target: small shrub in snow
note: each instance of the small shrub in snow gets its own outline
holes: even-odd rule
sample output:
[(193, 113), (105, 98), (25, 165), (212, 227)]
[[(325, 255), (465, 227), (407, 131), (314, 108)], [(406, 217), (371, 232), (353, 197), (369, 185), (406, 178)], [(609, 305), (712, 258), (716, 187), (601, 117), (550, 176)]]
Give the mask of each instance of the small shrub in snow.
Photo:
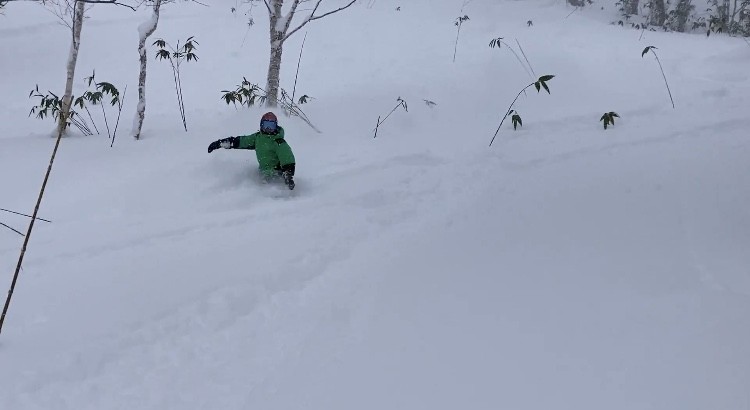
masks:
[[(47, 117), (51, 117), (58, 123), (62, 107), (62, 101), (58, 96), (50, 91), (43, 95), (39, 90), (39, 86), (37, 85), (29, 94), (29, 98), (36, 98), (40, 101), (30, 109), (29, 116), (33, 115), (37, 118), (42, 120)], [(66, 129), (72, 124), (74, 125), (85, 134), (90, 133), (90, 131), (87, 131), (88, 127), (84, 126), (85, 120), (78, 113), (71, 109), (64, 125)]]
[(251, 107), (257, 104), (263, 104), (267, 98), (265, 92), (256, 84), (251, 83), (243, 76), (243, 81), (235, 87), (235, 90), (222, 90), (222, 99), (228, 104), (233, 104), (237, 109), (237, 105)]
[(461, 28), (464, 22), (468, 21), (469, 19), (468, 15), (464, 15), (457, 18), (454, 24), (457, 28), (457, 34), (454, 46), (454, 52), (453, 61), (454, 63), (456, 59), (457, 47), (459, 39)]
[(515, 110), (511, 110), (511, 119), (514, 130), (516, 130), (518, 126), (522, 126), (522, 119), (519, 113)]
[(199, 57), (195, 54), (196, 46), (200, 44), (191, 35), (181, 47), (178, 40), (176, 48), (171, 47), (165, 40), (161, 39), (156, 40), (153, 44), (159, 48), (156, 55), (156, 59), (169, 61), (172, 68), (179, 108), (184, 128), (187, 132), (185, 111), (182, 90), (180, 72), (181, 64), (185, 61), (197, 61)]
[[(243, 76), (243, 81), (232, 90), (222, 90), (222, 94), (221, 98), (228, 104), (233, 104), (237, 109), (237, 105), (248, 107), (265, 104), (268, 98), (267, 92), (258, 85), (250, 82)], [(276, 102), (287, 111), (292, 111), (291, 114), (295, 115), (294, 109), (296, 108), (296, 104), (292, 104), (292, 98), (282, 87), (281, 92), (281, 99)], [(307, 104), (313, 97), (305, 94), (299, 98), (297, 104)]]
[[(239, 105), (249, 108), (258, 105), (264, 105), (268, 99), (268, 95), (267, 91), (256, 84), (252, 83), (244, 77), (242, 81), (234, 90), (221, 90), (222, 95), (221, 98), (228, 105), (233, 104), (237, 110)], [(321, 132), (311, 122), (307, 116), (300, 108), (297, 104), (306, 104), (313, 98), (306, 94), (300, 97), (296, 105), (290, 95), (281, 87), (281, 98), (276, 101), (277, 105), (281, 106), (288, 115), (299, 117), (301, 119), (317, 132)]]
[[(93, 89), (88, 90), (79, 97), (71, 96), (73, 102), (72, 106), (85, 111), (91, 124), (77, 111), (71, 109), (65, 124), (66, 129), (71, 125), (75, 126), (83, 135), (92, 135), (100, 133), (93, 117), (89, 109), (89, 105), (100, 105), (103, 117), (109, 138), (113, 138), (116, 133), (122, 107), (122, 103), (119, 90), (112, 84), (108, 82), (95, 82), (95, 73), (86, 78), (88, 86), (94, 85)], [(38, 98), (38, 104), (31, 109), (29, 116), (34, 115), (41, 120), (47, 117), (53, 118), (56, 122), (59, 121), (62, 108), (62, 100), (55, 94), (49, 91), (46, 95), (41, 93), (37, 84), (30, 93), (28, 98)], [(118, 110), (117, 121), (114, 131), (110, 130), (108, 118), (104, 106), (107, 100), (112, 107), (116, 105)]]
[(543, 75), (536, 81), (524, 87), (517, 95), (508, 108), (497, 129), (493, 137), (490, 142), (489, 146), (491, 146), (499, 132), (505, 119), (514, 111), (512, 108), (515, 103), (522, 93), (527, 89), (533, 86), (537, 89), (538, 93), (543, 87), (549, 94), (550, 92), (547, 82), (553, 78), (554, 78), (554, 75)]
[[(85, 79), (89, 87), (94, 86), (93, 90), (88, 90), (81, 96), (74, 99), (74, 105), (86, 110), (89, 117), (96, 132), (99, 133), (99, 131), (89, 109), (87, 104), (98, 105), (101, 107), (102, 115), (109, 138), (114, 141), (116, 134), (122, 109), (123, 100), (118, 89), (112, 84), (108, 82), (96, 82), (95, 77), (95, 70), (91, 76)], [(116, 105), (118, 110), (116, 123), (113, 131), (110, 130), (108, 118), (104, 107), (106, 99), (109, 99), (109, 104), (114, 107)]]
[(607, 129), (610, 124), (614, 127), (615, 122), (614, 117), (620, 118), (618, 114), (612, 111), (610, 112), (604, 113), (600, 119), (601, 122), (603, 122), (603, 126), (605, 130)]
[(668, 84), (667, 79), (665, 74), (661, 63), (658, 57), (658, 56), (654, 50), (656, 50), (656, 47), (652, 46), (647, 46), (642, 52), (642, 57), (643, 57), (650, 51), (655, 57), (660, 69), (663, 76), (670, 100), (672, 104), (673, 108), (675, 108), (674, 102), (672, 96), (671, 91)]
[(376, 139), (379, 128), (379, 126), (383, 124), (391, 115), (394, 112), (400, 107), (402, 107), (407, 113), (408, 111), (408, 107), (406, 102), (401, 97), (397, 97), (397, 105), (390, 111), (388, 115), (387, 115), (381, 120), (381, 116), (378, 117), (377, 125), (376, 126), (374, 130), (374, 137), (372, 137)]

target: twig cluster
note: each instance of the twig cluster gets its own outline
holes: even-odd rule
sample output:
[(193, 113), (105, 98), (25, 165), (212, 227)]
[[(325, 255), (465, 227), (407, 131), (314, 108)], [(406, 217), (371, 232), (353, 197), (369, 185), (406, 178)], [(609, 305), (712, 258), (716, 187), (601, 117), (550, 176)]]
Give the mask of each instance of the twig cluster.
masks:
[(192, 35), (186, 39), (185, 43), (180, 47), (179, 39), (175, 49), (164, 40), (159, 38), (152, 44), (158, 47), (156, 58), (159, 60), (166, 60), (170, 63), (173, 73), (175, 91), (177, 96), (178, 104), (182, 121), (185, 131), (187, 131), (186, 119), (180, 72), (181, 64), (186, 61), (189, 62), (198, 60), (198, 55), (194, 52), (199, 44)]
[(377, 122), (376, 126), (374, 130), (374, 134), (373, 138), (376, 138), (380, 126), (401, 106), (407, 113), (408, 111), (408, 107), (406, 101), (399, 97), (397, 99), (397, 104), (381, 121), (381, 116), (379, 116)]

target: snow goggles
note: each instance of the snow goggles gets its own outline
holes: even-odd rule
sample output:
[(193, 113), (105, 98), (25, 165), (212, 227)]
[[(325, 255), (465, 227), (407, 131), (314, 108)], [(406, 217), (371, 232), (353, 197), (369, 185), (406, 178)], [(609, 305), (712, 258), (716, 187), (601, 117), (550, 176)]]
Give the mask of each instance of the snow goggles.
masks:
[(276, 131), (278, 126), (276, 121), (268, 120), (262, 120), (260, 124), (260, 127), (262, 131), (267, 131), (272, 132)]

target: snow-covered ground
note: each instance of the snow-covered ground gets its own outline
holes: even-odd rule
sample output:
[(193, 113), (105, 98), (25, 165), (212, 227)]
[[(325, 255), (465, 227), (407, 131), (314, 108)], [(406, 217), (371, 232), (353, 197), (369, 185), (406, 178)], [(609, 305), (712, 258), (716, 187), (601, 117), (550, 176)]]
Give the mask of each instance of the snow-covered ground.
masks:
[[(221, 137), (254, 132), (263, 109), (234, 111), (220, 100), (221, 92), (246, 78), (263, 83), (269, 50), (263, 6), (252, 9), (257, 24), (248, 30), (243, 9), (232, 15), (235, 0), (215, 0), (206, 7), (195, 4), (165, 6), (156, 37), (171, 41), (196, 36), (200, 61), (186, 65), (182, 74), (189, 132), (182, 130), (168, 65), (150, 59), (148, 112), (142, 142), (127, 136), (136, 105), (137, 27), (149, 13), (98, 5), (85, 23), (77, 78), (96, 70), (98, 79), (129, 87), (117, 143), (111, 149), (106, 136), (72, 136), (63, 140), (40, 214), (54, 223), (37, 223), (0, 343), (0, 410), (171, 409), (475, 409), (742, 410), (750, 407), (750, 47), (740, 38), (644, 32), (610, 25), (615, 6), (572, 12), (560, 2), (473, 0), (461, 11), (463, 0), (364, 3), (309, 26), (297, 92), (316, 98), (304, 108), (323, 133), (317, 134), (300, 121), (281, 118), (298, 161), (298, 189), (292, 192), (259, 184), (252, 152), (224, 150), (206, 154), (207, 143)], [(0, 21), (0, 207), (30, 213), (53, 145), (51, 123), (28, 118), (28, 92), (37, 83), (42, 90), (62, 88), (69, 33), (52, 15), (34, 4), (12, 3)], [(533, 81), (507, 49), (489, 49), (489, 40), (501, 36), (512, 46), (518, 38), (537, 75), (552, 74), (551, 95), (531, 89), (515, 106), (525, 123), (517, 132), (506, 122), (492, 148), (486, 147), (505, 109), (521, 88)], [(0, 285), (9, 285), (22, 238), (0, 229)], [(281, 84), (290, 90), (304, 29), (287, 43)], [(640, 54), (646, 45), (656, 45), (676, 102), (673, 110), (654, 56)], [(409, 111), (397, 110), (372, 139), (374, 123), (395, 105), (397, 96), (407, 100)], [(456, 63), (452, 63), (456, 16), (469, 15), (462, 28)], [(0, 221), (25, 231), (25, 218), (2, 212)], [(622, 116), (605, 132), (597, 119), (609, 110)]]

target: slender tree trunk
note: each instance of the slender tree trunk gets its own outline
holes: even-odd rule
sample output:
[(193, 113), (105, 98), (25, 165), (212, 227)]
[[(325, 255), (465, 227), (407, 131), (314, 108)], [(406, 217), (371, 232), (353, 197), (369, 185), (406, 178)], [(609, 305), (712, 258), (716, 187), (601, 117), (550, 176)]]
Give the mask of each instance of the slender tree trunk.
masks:
[(76, 2), (74, 8), (71, 46), (67, 66), (67, 73), (65, 91), (62, 100), (62, 108), (59, 116), (58, 133), (64, 133), (67, 121), (69, 116), (73, 98), (72, 91), (80, 43), (80, 38), (84, 19), (85, 7), (86, 3), (82, 2)]
[(271, 46), (269, 65), (267, 77), (267, 84), (266, 88), (267, 94), (267, 105), (270, 107), (276, 107), (278, 99), (280, 82), (280, 71), (283, 48), (283, 43), (280, 41), (272, 41)]
[(666, 20), (666, 9), (665, 0), (652, 0), (651, 2), (650, 19), (649, 24), (652, 26), (662, 27)]
[(676, 27), (673, 27), (679, 32), (685, 32), (687, 28), (687, 23), (689, 19), (692, 8), (691, 0), (678, 0), (675, 10), (676, 16)]
[(624, 14), (632, 16), (636, 16), (640, 13), (638, 13), (639, 5), (639, 0), (625, 0), (623, 6), (623, 8)]
[(136, 115), (134, 123), (133, 133), (136, 140), (140, 139), (143, 123), (145, 119), (146, 99), (145, 93), (146, 91), (147, 61), (146, 44), (147, 39), (154, 33), (157, 28), (159, 19), (162, 0), (156, 0), (153, 6), (153, 13), (151, 19), (140, 26), (139, 31), (140, 36), (138, 50), (140, 58), (140, 67), (138, 91), (139, 98)]
[(725, 0), (723, 1), (723, 5), (725, 12), (724, 21), (725, 27), (727, 30), (728, 33), (730, 29), (730, 23), (731, 19), (730, 12), (730, 0)]
[[(268, 107), (276, 107), (278, 99), (280, 80), (280, 71), (283, 48), (283, 44), (288, 26), (289, 20), (286, 25), (281, 22), (284, 27), (278, 27), (282, 16), (282, 12), (283, 0), (271, 0), (272, 11), (269, 15), (270, 29), (270, 51), (266, 90), (267, 94), (267, 101), (266, 103)], [(293, 10), (292, 13), (288, 18), (290, 21), (293, 14)]]

